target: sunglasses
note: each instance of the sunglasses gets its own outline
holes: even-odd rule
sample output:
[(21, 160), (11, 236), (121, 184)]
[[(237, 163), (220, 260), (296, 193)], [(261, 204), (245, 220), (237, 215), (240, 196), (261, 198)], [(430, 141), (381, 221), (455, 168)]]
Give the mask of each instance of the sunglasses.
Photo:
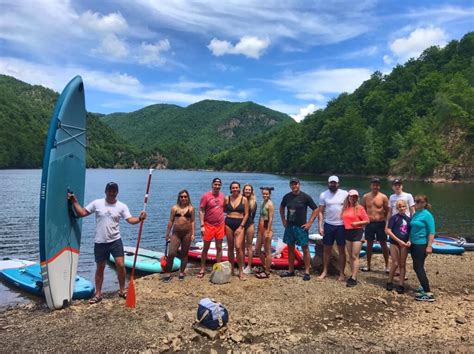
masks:
[(419, 200), (415, 200), (415, 203), (419, 204), (420, 203), (424, 203), (425, 201), (420, 199)]

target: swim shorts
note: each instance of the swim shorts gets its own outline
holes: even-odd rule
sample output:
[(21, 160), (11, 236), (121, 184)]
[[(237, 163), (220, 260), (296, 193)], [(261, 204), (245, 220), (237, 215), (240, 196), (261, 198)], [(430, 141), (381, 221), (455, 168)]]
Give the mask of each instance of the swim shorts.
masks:
[(323, 244), (327, 246), (332, 246), (335, 241), (338, 246), (343, 246), (345, 245), (344, 226), (342, 225), (333, 225), (326, 223), (324, 223), (324, 229)]
[(119, 257), (124, 257), (124, 251), (122, 239), (118, 239), (109, 243), (94, 243), (94, 251), (95, 261), (97, 263), (109, 260), (111, 254), (114, 258)]
[(204, 233), (202, 236), (203, 241), (211, 242), (214, 238), (217, 240), (221, 240), (224, 238), (225, 234), (225, 225), (224, 223), (217, 226), (212, 225), (207, 223), (204, 223)]
[(370, 222), (367, 226), (366, 224), (365, 233), (365, 237), (367, 241), (372, 241), (372, 242), (376, 240), (380, 242), (386, 242), (387, 240), (387, 236), (385, 232), (385, 228), (386, 224), (385, 221), (379, 221), (375, 222)]
[(284, 243), (288, 245), (295, 245), (306, 246), (308, 243), (309, 239), (309, 235), (308, 231), (307, 231), (301, 227), (293, 225), (288, 225), (285, 229), (283, 240)]

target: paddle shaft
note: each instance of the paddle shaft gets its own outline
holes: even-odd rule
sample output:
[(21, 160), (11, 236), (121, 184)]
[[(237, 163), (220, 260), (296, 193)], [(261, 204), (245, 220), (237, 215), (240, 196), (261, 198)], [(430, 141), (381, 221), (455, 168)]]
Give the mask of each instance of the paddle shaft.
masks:
[[(130, 278), (133, 279), (135, 271), (135, 269), (138, 253), (141, 237), (142, 232), (143, 228), (144, 220), (142, 219), (140, 223), (138, 235), (137, 239), (136, 252), (135, 250), (134, 260), (131, 272)], [(144, 206), (143, 211), (146, 211), (147, 204), (148, 200), (148, 196), (151, 182), (151, 180), (153, 169), (150, 169), (149, 172), (147, 183), (146, 192), (144, 198)]]

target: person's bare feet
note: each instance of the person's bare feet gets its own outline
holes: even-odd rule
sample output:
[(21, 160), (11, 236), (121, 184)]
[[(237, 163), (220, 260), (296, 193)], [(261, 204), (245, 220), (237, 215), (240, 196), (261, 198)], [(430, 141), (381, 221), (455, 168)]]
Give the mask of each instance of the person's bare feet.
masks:
[(316, 278), (318, 281), (322, 281), (326, 278), (327, 274), (323, 272), (323, 273)]
[(338, 281), (343, 282), (347, 281), (346, 280), (346, 279), (345, 275), (341, 275), (338, 277)]

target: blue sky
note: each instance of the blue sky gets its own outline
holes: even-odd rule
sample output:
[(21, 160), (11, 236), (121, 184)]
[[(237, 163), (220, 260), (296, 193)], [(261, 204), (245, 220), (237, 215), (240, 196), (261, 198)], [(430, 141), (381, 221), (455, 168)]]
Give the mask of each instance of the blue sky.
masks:
[(83, 77), (86, 89), (86, 102), (88, 111), (101, 113), (130, 112), (155, 103), (168, 103), (185, 106), (204, 99), (239, 101), (252, 101), (289, 114), (298, 121), (316, 109), (323, 108), (330, 99), (343, 92), (352, 92), (376, 70), (387, 73), (398, 63), (402, 64), (411, 57), (417, 57), (427, 46), (436, 45), (442, 47), (452, 39), (460, 39), (465, 33), (474, 30), (474, 3), (470, 1), (329, 1), (270, 1), (254, 0), (181, 1), (138, 0), (128, 1), (0, 0), (0, 73), (13, 76), (28, 83), (46, 86), (59, 92), (72, 77), (78, 74)]

